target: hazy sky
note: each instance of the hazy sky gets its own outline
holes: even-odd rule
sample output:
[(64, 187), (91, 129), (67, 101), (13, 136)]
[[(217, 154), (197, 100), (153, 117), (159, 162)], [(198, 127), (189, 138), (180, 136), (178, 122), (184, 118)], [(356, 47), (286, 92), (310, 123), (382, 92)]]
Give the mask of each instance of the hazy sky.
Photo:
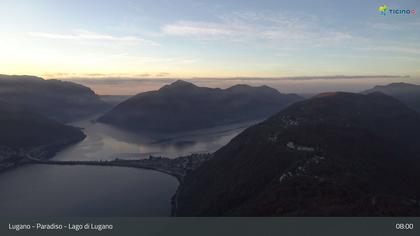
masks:
[(211, 0), (206, 1), (192, 0), (115, 1), (111, 0), (0, 0), (0, 74), (30, 74), (48, 77), (144, 77), (268, 77), (346, 75), (401, 75), (420, 76), (420, 13), (413, 15), (380, 15), (377, 10), (380, 5), (387, 4), (389, 8), (414, 9), (420, 12), (420, 0), (381, 1), (369, 0), (352, 1), (312, 0), (301, 1), (263, 0)]

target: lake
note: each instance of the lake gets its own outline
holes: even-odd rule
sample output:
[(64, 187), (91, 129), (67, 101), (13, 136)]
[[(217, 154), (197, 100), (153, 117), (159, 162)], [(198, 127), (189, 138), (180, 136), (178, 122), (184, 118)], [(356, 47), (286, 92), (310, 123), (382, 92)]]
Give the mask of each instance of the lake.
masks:
[[(26, 165), (0, 174), (0, 216), (164, 216), (169, 216), (171, 208), (170, 201), (178, 186), (178, 182), (174, 177), (155, 171), (132, 168), (93, 166), (64, 166), (42, 165)], [(103, 124), (87, 120), (70, 124), (74, 126), (81, 127), (87, 136), (84, 140), (63, 150), (55, 155), (54, 160), (111, 160), (117, 158), (133, 159), (146, 158), (151, 155), (156, 156), (174, 157), (196, 153), (206, 153), (213, 152), (230, 141), (235, 136), (252, 123), (246, 123), (216, 127), (209, 129), (172, 135), (154, 134), (146, 134), (140, 135), (125, 131)]]

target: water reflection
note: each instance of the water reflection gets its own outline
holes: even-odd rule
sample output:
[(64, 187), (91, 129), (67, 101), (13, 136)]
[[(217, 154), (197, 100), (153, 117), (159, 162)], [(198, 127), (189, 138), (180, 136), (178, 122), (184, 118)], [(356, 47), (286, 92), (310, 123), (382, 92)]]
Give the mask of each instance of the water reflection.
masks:
[[(170, 199), (176, 190), (178, 183), (174, 177), (158, 172), (132, 168), (112, 167), (76, 166), (28, 165), (0, 174), (0, 216), (170, 216)], [(106, 160), (118, 158), (146, 158), (150, 155), (172, 157), (197, 153), (204, 153), (213, 152), (230, 141), (235, 135), (252, 123), (246, 123), (220, 127), (204, 130), (172, 135), (152, 134), (144, 134), (140, 135), (121, 130), (104, 124), (87, 121), (81, 121), (71, 125), (83, 128), (87, 136), (84, 140), (58, 153), (53, 159), (60, 160)]]
[(158, 172), (132, 168), (112, 167), (76, 166), (28, 165), (0, 174), (0, 216), (38, 217), (45, 216), (164, 216), (170, 216), (170, 199), (176, 190), (178, 183), (174, 177)]
[(209, 129), (169, 135), (165, 134), (148, 133), (138, 134), (116, 128), (105, 124), (88, 121), (81, 121), (70, 125), (82, 127), (87, 136), (83, 141), (62, 151), (55, 156), (55, 159), (64, 160), (108, 160), (118, 158), (132, 159), (147, 158), (151, 155), (157, 156), (174, 157), (196, 153), (204, 153), (213, 152), (230, 141), (235, 136), (245, 128), (256, 122), (251, 122), (217, 127)]

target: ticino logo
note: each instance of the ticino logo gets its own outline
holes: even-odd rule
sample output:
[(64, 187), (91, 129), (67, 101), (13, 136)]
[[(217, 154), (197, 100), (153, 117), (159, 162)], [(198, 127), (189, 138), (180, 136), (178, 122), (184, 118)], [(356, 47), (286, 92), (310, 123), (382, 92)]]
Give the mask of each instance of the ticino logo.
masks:
[(388, 5), (383, 5), (378, 8), (379, 13), (382, 15), (388, 15), (386, 14), (393, 15), (416, 15), (416, 10), (414, 9), (392, 9), (387, 6)]

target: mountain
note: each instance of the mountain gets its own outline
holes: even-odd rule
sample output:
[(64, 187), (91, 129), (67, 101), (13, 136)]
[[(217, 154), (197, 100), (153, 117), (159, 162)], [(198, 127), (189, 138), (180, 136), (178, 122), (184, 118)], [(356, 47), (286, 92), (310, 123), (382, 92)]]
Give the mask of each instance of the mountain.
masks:
[(100, 111), (103, 111), (109, 107), (105, 102), (101, 101), (99, 97), (89, 88), (75, 83), (56, 80), (45, 80), (41, 78), (32, 76), (18, 76), (0, 75), (0, 101), (2, 107), (10, 110), (23, 111), (41, 114), (50, 118), (63, 122), (68, 122), (88, 116)]
[(388, 85), (382, 86), (377, 86), (371, 89), (365, 91), (362, 93), (366, 94), (374, 92), (381, 92), (388, 95), (392, 96), (396, 98), (407, 105), (408, 106), (417, 111), (420, 112), (420, 85), (417, 85), (405, 83), (393, 83)]
[(420, 177), (420, 115), (392, 97), (379, 93), (373, 93), (366, 95), (338, 92), (320, 94), (310, 99), (295, 103), (282, 111), (263, 122), (247, 129), (215, 153), (213, 158), (188, 174), (178, 189), (176, 215), (181, 216), (408, 216), (412, 215), (420, 216), (420, 186), (417, 182)]
[(83, 140), (85, 137), (84, 133), (78, 128), (76, 128), (62, 124), (55, 120), (50, 119), (38, 114), (24, 111), (11, 111), (0, 108), (0, 166), (0, 171), (11, 164), (18, 162), (27, 154), (31, 155), (36, 158), (48, 158), (65, 146)]
[(223, 124), (246, 121), (265, 118), (279, 111), (288, 105), (303, 98), (293, 94), (282, 94), (276, 90), (267, 86), (257, 87), (253, 87), (245, 85), (238, 85), (225, 89), (200, 87), (188, 82), (179, 80), (171, 84), (163, 87), (156, 91), (141, 93), (121, 103), (104, 115), (98, 121), (119, 127), (136, 131), (173, 132), (177, 132), (211, 127)]
[(71, 141), (80, 140), (85, 137), (79, 128), (75, 128), (70, 126), (64, 125), (54, 120), (46, 118), (38, 114), (25, 112), (3, 112), (0, 118), (0, 142), (1, 146), (7, 146), (13, 148), (33, 148), (38, 146)]
[(113, 107), (117, 105), (125, 100), (126, 100), (131, 97), (128, 95), (100, 95), (100, 99), (104, 102), (110, 105), (110, 107)]

